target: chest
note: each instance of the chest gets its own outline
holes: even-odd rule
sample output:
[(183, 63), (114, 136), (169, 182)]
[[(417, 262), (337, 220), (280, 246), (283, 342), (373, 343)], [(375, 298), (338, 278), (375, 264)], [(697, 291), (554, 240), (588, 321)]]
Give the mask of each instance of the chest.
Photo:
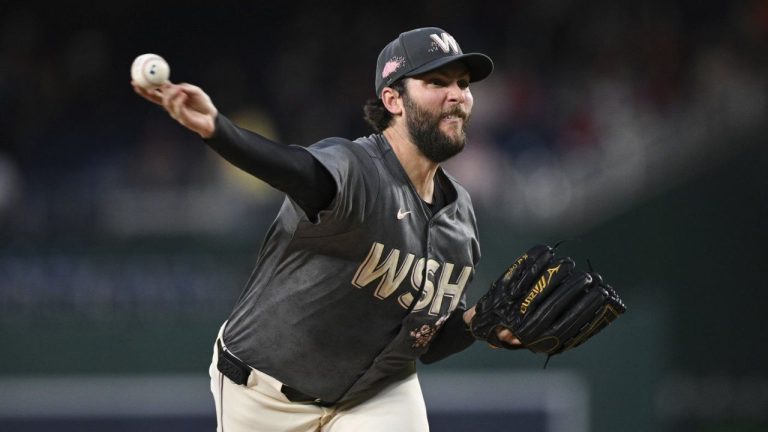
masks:
[(455, 309), (468, 283), (474, 275), (474, 264), (478, 258), (479, 250), (473, 214), (462, 211), (462, 206), (469, 204), (454, 201), (433, 215), (409, 186), (395, 183), (386, 185), (380, 190), (372, 209), (366, 220), (365, 236), (361, 236), (362, 258), (351, 283), (360, 289), (371, 290), (375, 297), (381, 299), (395, 297), (400, 305), (415, 312), (421, 311), (437, 317)]

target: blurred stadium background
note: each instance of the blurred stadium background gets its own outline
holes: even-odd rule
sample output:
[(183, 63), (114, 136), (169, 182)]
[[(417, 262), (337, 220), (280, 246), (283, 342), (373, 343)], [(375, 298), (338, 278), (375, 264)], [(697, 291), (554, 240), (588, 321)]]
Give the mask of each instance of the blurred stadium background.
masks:
[(621, 293), (630, 312), (588, 345), (551, 361), (523, 352), (494, 351), (480, 344), (437, 365), (421, 368), (434, 431), (768, 431), (767, 273), (768, 163), (767, 147), (768, 1), (649, 1), (347, 2), (332, 0), (321, 2), (57, 2), (0, 2), (0, 427), (0, 431), (212, 430), (215, 423), (206, 379), (212, 341), (249, 274), (263, 236), (283, 197), (220, 161), (202, 142), (131, 91), (128, 70), (135, 55), (154, 51), (170, 61), (172, 79), (202, 85), (222, 112), (247, 127), (284, 142), (307, 145), (330, 135), (354, 137), (369, 133), (361, 118), (361, 104), (373, 95), (373, 70), (379, 49), (402, 30), (434, 24), (452, 33), (466, 51), (484, 51), (497, 62), (493, 77), (473, 87), (476, 105), (467, 151), (447, 166), (471, 191), (478, 211), (484, 257), (468, 298), (475, 301), (507, 263), (533, 242), (571, 239), (562, 249), (583, 262), (587, 257)]

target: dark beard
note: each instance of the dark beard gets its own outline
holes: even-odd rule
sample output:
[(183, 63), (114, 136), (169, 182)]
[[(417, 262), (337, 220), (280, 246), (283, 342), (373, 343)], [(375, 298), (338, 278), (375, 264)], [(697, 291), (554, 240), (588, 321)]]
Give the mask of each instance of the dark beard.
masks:
[(447, 114), (461, 117), (464, 121), (459, 137), (453, 138), (440, 130), (439, 126), (441, 118), (445, 113), (434, 114), (417, 106), (407, 95), (404, 99), (404, 105), (407, 111), (407, 125), (410, 136), (421, 153), (430, 160), (436, 163), (441, 163), (460, 153), (464, 147), (466, 139), (465, 131), (469, 121), (469, 115), (457, 106)]

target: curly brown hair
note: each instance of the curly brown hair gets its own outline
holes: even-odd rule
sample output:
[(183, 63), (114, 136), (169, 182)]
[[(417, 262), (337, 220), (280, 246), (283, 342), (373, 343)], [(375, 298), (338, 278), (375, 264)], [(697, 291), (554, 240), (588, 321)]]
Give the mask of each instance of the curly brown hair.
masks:
[[(387, 110), (380, 98), (370, 99), (363, 105), (364, 119), (372, 128), (377, 133), (382, 133), (386, 128), (390, 126), (393, 118), (392, 114)], [(406, 87), (403, 79), (400, 79), (389, 86), (401, 95), (406, 96)]]

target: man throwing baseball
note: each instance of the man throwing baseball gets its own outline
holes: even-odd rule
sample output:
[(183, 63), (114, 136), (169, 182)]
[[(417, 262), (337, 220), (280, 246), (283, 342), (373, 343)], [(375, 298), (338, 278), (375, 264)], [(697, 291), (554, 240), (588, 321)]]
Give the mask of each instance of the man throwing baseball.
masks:
[(596, 274), (577, 271), (569, 258), (555, 259), (553, 249), (539, 244), (524, 254), (497, 280), (476, 307), (466, 308), (465, 293), (480, 257), (476, 220), (469, 195), (439, 164), (461, 152), (474, 102), (469, 84), (487, 78), (494, 66), (486, 54), (464, 53), (452, 36), (440, 28), (421, 28), (402, 33), (380, 52), (376, 68), (376, 98), (365, 104), (365, 117), (376, 133), (352, 141), (341, 138), (327, 138), (306, 148), (275, 143), (237, 126), (220, 113), (201, 89), (189, 84), (167, 84), (151, 91), (134, 84), (136, 93), (161, 106), (181, 124), (200, 135), (208, 145), (233, 164), (286, 193), (286, 198), (268, 233), (250, 279), (216, 339), (210, 373), (220, 432), (285, 431), (297, 432), (428, 431), (427, 415), (416, 372), (416, 360), (429, 364), (464, 349), (478, 339), (511, 349), (525, 348), (553, 355), (580, 344), (624, 311), (614, 291)]

